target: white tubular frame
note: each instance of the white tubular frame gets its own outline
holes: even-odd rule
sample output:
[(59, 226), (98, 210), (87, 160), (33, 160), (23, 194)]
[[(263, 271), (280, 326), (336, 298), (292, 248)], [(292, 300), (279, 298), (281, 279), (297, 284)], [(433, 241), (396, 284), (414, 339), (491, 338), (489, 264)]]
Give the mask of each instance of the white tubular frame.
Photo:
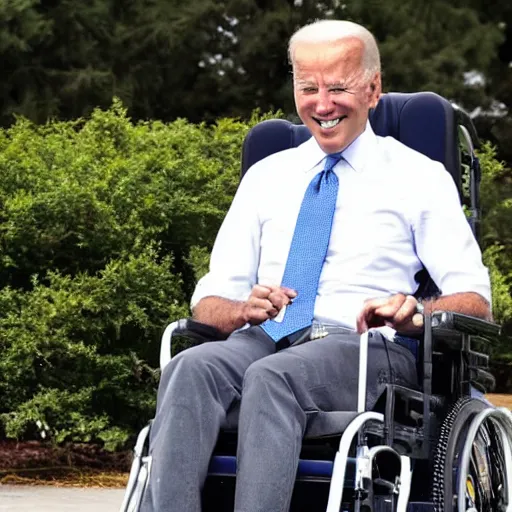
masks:
[(408, 456), (400, 456), (401, 461), (401, 465), (400, 484), (399, 493), (397, 503), (397, 512), (406, 512), (408, 508), (408, 504), (409, 500), (411, 484), (412, 480), (412, 473), (410, 459)]
[[(341, 438), (339, 447), (335, 458), (326, 512), (340, 512), (345, 481), (346, 466), (350, 448), (354, 438), (367, 421), (373, 420), (384, 423), (384, 414), (375, 412), (365, 412), (366, 403), (367, 371), (369, 332), (364, 332), (360, 338), (359, 372), (358, 389), (358, 401), (357, 410), (359, 414), (347, 427)], [(400, 455), (389, 446), (377, 446), (370, 449), (362, 445), (358, 450), (356, 464), (356, 489), (362, 486), (363, 478), (371, 478), (373, 459), (379, 452), (388, 451), (400, 459), (400, 477), (397, 505), (397, 512), (407, 512), (411, 483), (411, 466), (409, 457)]]
[[(365, 412), (366, 402), (366, 391), (368, 348), (369, 332), (367, 331), (360, 336), (359, 370), (358, 383), (358, 398), (357, 411), (359, 414), (347, 427), (341, 438), (339, 447), (335, 457), (326, 512), (339, 512), (341, 504), (345, 478), (346, 465), (351, 444), (355, 436), (366, 422), (370, 420), (384, 421), (384, 414), (373, 412)], [(357, 476), (357, 471), (364, 470), (356, 467), (356, 478)], [(359, 463), (364, 465), (364, 460)]]
[(358, 399), (357, 412), (360, 413), (364, 412), (366, 407), (366, 397), (367, 375), (368, 346), (369, 333), (368, 331), (360, 336), (359, 370), (358, 389)]
[[(142, 429), (138, 436), (134, 451), (134, 457), (120, 512), (138, 512), (138, 502), (141, 498), (148, 481), (151, 465), (151, 456), (144, 457), (142, 456), (144, 445), (149, 434), (150, 426), (148, 425)], [(171, 360), (172, 336), (178, 325), (178, 320), (167, 326), (161, 338), (160, 356), (159, 363), (162, 371)], [(133, 508), (132, 498), (134, 498), (134, 493), (141, 487), (142, 491), (136, 499), (136, 509)], [(147, 462), (147, 471), (143, 466)]]
[(383, 414), (374, 412), (363, 412), (350, 423), (341, 437), (339, 448), (335, 458), (329, 493), (328, 502), (326, 512), (339, 512), (340, 510), (345, 479), (346, 464), (350, 447), (354, 438), (358, 433), (360, 429), (367, 421), (372, 420), (383, 422), (384, 418)]
[(400, 455), (392, 448), (386, 445), (374, 446), (369, 451), (369, 461), (367, 478), (371, 479), (372, 475), (373, 460), (378, 453), (385, 451), (394, 454), (400, 461), (400, 473), (397, 491), (398, 496), (396, 512), (407, 512), (412, 476), (410, 459), (408, 456)]
[(160, 367), (162, 371), (171, 360), (172, 356), (171, 357), (172, 335), (174, 331), (178, 325), (178, 321), (175, 321), (167, 326), (162, 336), (161, 342), (160, 355)]
[(473, 419), (468, 430), (467, 435), (460, 460), (460, 467), (457, 494), (458, 498), (457, 508), (458, 512), (466, 512), (466, 505), (465, 501), (467, 477), (473, 442), (479, 429), (485, 420), (489, 419), (494, 422), (501, 436), (501, 439), (505, 453), (505, 461), (507, 504), (506, 512), (512, 512), (512, 502), (511, 498), (512, 490), (512, 413), (507, 409), (502, 407), (498, 408), (489, 407), (476, 415)]
[[(145, 462), (142, 456), (144, 445), (149, 434), (150, 426), (148, 425), (142, 429), (138, 436), (136, 444), (134, 448), (134, 458), (130, 472), (128, 481), (122, 504), (120, 508), (120, 512), (127, 512), (132, 497), (137, 485), (137, 483), (140, 479), (141, 467), (143, 462)], [(149, 475), (149, 470), (147, 476), (145, 474), (146, 480)], [(147, 484), (147, 480), (144, 484), (144, 489)]]
[(400, 473), (395, 492), (398, 494), (396, 512), (407, 512), (411, 483), (412, 479), (410, 458), (406, 456), (400, 455), (392, 448), (386, 445), (379, 445), (369, 449), (365, 445), (363, 448), (364, 452), (357, 455), (356, 475), (355, 490), (364, 490), (364, 479), (372, 480), (372, 471), (374, 458), (380, 453), (385, 452), (393, 454), (400, 462)]

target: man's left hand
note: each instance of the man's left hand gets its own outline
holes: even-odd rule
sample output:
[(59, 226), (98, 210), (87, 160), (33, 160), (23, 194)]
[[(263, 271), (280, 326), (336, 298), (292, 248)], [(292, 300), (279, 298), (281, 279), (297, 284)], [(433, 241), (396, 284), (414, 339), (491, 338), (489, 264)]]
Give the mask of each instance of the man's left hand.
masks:
[(358, 332), (362, 333), (371, 328), (384, 326), (388, 326), (400, 332), (412, 332), (420, 330), (423, 326), (423, 316), (417, 312), (417, 300), (411, 295), (398, 294), (388, 297), (367, 300), (357, 318), (356, 323)]

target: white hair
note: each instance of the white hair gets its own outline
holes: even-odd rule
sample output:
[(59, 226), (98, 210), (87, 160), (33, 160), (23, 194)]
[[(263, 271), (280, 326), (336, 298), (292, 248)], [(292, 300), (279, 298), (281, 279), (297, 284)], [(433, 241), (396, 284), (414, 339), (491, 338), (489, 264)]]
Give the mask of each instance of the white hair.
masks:
[(363, 57), (363, 67), (365, 71), (365, 77), (370, 80), (375, 74), (381, 70), (380, 55), (376, 40), (372, 33), (362, 26), (352, 22), (343, 20), (318, 20), (301, 28), (294, 33), (290, 39), (288, 49), (289, 60), (293, 64), (294, 51), (297, 44), (304, 43), (332, 43), (349, 38), (355, 38), (359, 40), (363, 43), (364, 50)]

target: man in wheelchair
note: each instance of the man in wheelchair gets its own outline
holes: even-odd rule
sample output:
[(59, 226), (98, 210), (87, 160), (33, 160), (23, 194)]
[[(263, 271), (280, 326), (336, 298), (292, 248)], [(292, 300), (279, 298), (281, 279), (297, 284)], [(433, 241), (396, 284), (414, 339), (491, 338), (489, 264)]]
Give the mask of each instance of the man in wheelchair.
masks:
[[(368, 112), (376, 107), (381, 93), (380, 55), (374, 37), (367, 29), (347, 21), (319, 21), (298, 30), (291, 38), (289, 48), (297, 113), (313, 137), (296, 147), (275, 153), (255, 163), (244, 177), (214, 244), (209, 273), (199, 281), (192, 299), (193, 319), (215, 328), (221, 341), (201, 344), (177, 354), (163, 370), (150, 442), (151, 471), (141, 510), (192, 512), (201, 510), (201, 492), (220, 430), (237, 426), (238, 436), (235, 512), (284, 512), (289, 510), (304, 436), (324, 436), (341, 432), (347, 426), (343, 411), (358, 411), (358, 378), (361, 333), (368, 333), (367, 386), (363, 409), (371, 410), (390, 383), (416, 390), (420, 387), (417, 370), (418, 333), (423, 327), (422, 309), (454, 312), (490, 320), (490, 282), (476, 241), (461, 207), (457, 187), (444, 166), (390, 137), (376, 136), (368, 120)], [(416, 277), (424, 267), (442, 294), (418, 301)]]

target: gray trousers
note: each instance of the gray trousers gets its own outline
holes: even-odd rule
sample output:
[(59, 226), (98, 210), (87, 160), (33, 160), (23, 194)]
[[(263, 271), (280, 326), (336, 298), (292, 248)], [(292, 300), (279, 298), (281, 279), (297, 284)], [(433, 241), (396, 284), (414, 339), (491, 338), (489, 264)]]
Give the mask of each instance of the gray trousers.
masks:
[[(277, 352), (273, 341), (257, 326), (230, 336), (226, 341), (205, 343), (182, 352), (172, 359), (163, 372), (158, 393), (157, 411), (151, 433), (150, 450), (152, 457), (151, 475), (141, 511), (146, 512), (201, 512), (201, 491), (220, 429), (238, 426), (237, 476), (235, 499), (235, 512), (285, 512), (289, 510), (303, 437), (336, 433), (336, 411), (357, 410), (359, 335), (331, 335)], [(387, 341), (378, 333), (373, 333), (369, 341), (367, 408), (371, 408), (391, 378), (397, 383), (415, 387), (417, 383), (416, 363), (412, 353), (397, 344)]]

